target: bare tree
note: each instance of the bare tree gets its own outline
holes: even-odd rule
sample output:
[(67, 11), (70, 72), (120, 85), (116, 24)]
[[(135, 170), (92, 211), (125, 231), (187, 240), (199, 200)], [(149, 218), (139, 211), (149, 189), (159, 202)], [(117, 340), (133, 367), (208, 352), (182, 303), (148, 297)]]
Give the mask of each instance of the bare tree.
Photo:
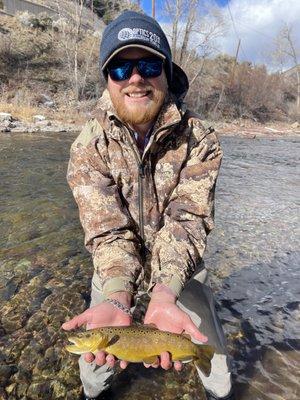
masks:
[(300, 110), (300, 70), (299, 59), (300, 47), (295, 47), (297, 46), (295, 38), (293, 35), (293, 28), (290, 24), (285, 23), (281, 29), (275, 40), (275, 48), (274, 57), (282, 66), (286, 63), (292, 63), (295, 69), (296, 76), (297, 82), (297, 107), (298, 113)]
[(192, 29), (195, 24), (197, 12), (196, 6), (197, 7), (198, 0), (190, 0), (188, 6), (188, 10), (184, 31), (183, 41), (180, 53), (179, 62), (181, 64), (182, 64), (187, 52), (189, 41), (190, 43), (190, 38), (192, 31)]
[[(179, 65), (190, 72), (193, 66), (202, 58), (202, 61), (216, 50), (215, 43), (217, 38), (221, 35), (225, 33), (226, 27), (224, 20), (220, 11), (215, 7), (211, 7), (209, 3), (198, 0), (165, 0), (165, 11), (172, 21), (171, 46), (173, 58)], [(200, 67), (196, 69), (193, 74), (192, 81), (198, 78), (201, 74), (204, 65), (201, 62)]]
[(173, 22), (172, 23), (171, 47), (171, 48), (174, 61), (177, 61), (177, 41), (179, 34), (179, 20), (183, 10), (184, 0), (176, 0), (175, 2), (171, 0), (166, 0), (165, 3), (165, 8), (167, 15), (171, 17)]
[(95, 36), (90, 35), (89, 47), (83, 52), (81, 48), (85, 39), (87, 38), (88, 34), (84, 29), (83, 15), (84, 7), (84, 0), (74, 0), (73, 5), (72, 12), (66, 13), (66, 10), (62, 9), (60, 1), (57, 1), (57, 9), (59, 13), (61, 22), (59, 26), (63, 39), (61, 43), (62, 49), (62, 63), (66, 66), (68, 73), (68, 77), (75, 99), (78, 100), (82, 97), (86, 86), (88, 74), (91, 65), (92, 57), (98, 38)]

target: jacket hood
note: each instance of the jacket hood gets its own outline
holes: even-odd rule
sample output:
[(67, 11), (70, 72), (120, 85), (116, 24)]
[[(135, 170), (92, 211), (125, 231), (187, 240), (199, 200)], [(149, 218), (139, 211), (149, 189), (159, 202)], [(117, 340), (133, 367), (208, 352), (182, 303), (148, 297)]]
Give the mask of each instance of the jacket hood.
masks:
[(173, 68), (172, 79), (169, 85), (169, 88), (175, 96), (178, 101), (182, 102), (186, 95), (188, 91), (189, 87), (189, 82), (187, 76), (183, 70), (178, 65), (173, 62), (173, 64), (172, 62)]

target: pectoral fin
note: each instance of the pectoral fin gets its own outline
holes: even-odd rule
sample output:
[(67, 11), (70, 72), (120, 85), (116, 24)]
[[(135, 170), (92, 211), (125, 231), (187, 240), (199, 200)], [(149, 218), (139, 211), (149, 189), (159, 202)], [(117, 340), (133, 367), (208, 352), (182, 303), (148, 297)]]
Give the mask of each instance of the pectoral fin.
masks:
[(189, 356), (185, 357), (179, 358), (172, 358), (172, 361), (181, 361), (183, 363), (187, 363), (193, 360), (193, 357)]
[(153, 356), (143, 359), (143, 362), (150, 365), (156, 362), (157, 360), (157, 356)]

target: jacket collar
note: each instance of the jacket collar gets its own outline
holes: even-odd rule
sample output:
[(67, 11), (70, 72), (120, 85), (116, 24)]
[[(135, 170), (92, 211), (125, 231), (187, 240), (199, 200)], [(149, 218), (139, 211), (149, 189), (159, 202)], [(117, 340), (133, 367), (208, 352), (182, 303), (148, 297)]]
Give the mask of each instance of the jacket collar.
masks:
[[(168, 130), (168, 128), (179, 123), (182, 118), (182, 110), (177, 107), (175, 96), (169, 92), (162, 107), (154, 124), (153, 130), (153, 134), (156, 136), (154, 140), (158, 140), (161, 136), (166, 134)], [(103, 119), (109, 120), (112, 125), (125, 125), (118, 117), (115, 109), (111, 101), (109, 93), (106, 88), (98, 102), (94, 115), (97, 119), (99, 123), (103, 126)], [(120, 130), (111, 129), (113, 135), (116, 139), (120, 138)], [(157, 131), (158, 135), (155, 135)], [(101, 119), (99, 118), (101, 114)]]

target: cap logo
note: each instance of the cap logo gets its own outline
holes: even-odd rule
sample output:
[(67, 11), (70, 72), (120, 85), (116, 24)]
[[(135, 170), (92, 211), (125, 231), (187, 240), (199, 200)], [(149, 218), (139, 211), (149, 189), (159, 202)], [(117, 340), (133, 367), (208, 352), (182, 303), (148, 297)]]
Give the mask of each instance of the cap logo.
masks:
[(160, 48), (160, 37), (154, 33), (145, 29), (139, 28), (124, 28), (119, 31), (118, 35), (118, 39), (121, 41), (125, 41), (129, 40), (136, 39), (148, 42), (157, 47)]

